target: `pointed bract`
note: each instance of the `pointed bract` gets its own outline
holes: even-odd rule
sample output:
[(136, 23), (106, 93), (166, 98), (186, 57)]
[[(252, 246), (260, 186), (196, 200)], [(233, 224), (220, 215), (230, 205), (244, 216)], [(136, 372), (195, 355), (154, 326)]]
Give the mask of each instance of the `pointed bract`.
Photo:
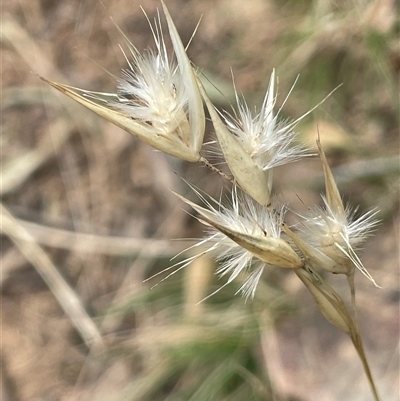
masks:
[(192, 90), (187, 90), (188, 104), (189, 105), (188, 110), (189, 120), (191, 124), (190, 146), (198, 152), (202, 147), (205, 128), (205, 118), (201, 94), (200, 93), (197, 82), (197, 76), (192, 67), (179, 35), (168, 10), (163, 0), (161, 0), (162, 5), (166, 18), (172, 43), (174, 48), (180, 72), (185, 88), (189, 88)]
[(345, 209), (337, 185), (330, 168), (325, 154), (322, 148), (320, 141), (318, 137), (317, 144), (319, 154), (323, 167), (325, 181), (326, 199), (327, 203), (332, 210), (341, 215), (345, 215)]
[(245, 149), (231, 133), (223, 122), (221, 118), (216, 111), (203, 86), (199, 80), (200, 90), (210, 115), (218, 140), (219, 145), (223, 153), (224, 158), (239, 186), (254, 199), (262, 205), (267, 205), (270, 201), (270, 180), (267, 173), (254, 163), (254, 161)]

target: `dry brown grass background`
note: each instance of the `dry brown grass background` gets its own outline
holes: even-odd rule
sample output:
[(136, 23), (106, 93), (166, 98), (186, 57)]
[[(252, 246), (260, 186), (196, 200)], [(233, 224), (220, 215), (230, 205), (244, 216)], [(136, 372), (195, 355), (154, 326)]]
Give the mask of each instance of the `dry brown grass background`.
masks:
[[(125, 65), (118, 45), (124, 42), (108, 15), (112, 17), (140, 50), (152, 44), (151, 34), (139, 4), (154, 18), (159, 1), (104, 1), (104, 6), (96, 0), (19, 0), (2, 4), (2, 217), (3, 221), (1, 295), (2, 401), (225, 400), (372, 400), (360, 363), (348, 338), (324, 321), (298, 281), (286, 272), (268, 272), (253, 304), (244, 304), (240, 297), (233, 298), (234, 289), (200, 306), (193, 305), (218, 284), (212, 277), (213, 261), (206, 259), (150, 291), (142, 280), (171, 263), (169, 259), (188, 245), (169, 239), (201, 237), (202, 231), (169, 190), (185, 193), (187, 189), (179, 176), (217, 197), (224, 184), (219, 177), (199, 165), (187, 164), (161, 154), (44, 85), (35, 74), (67, 84), (97, 91), (114, 91), (116, 81), (105, 70), (117, 75)], [(341, 2), (309, 1), (169, 0), (167, 4), (185, 44), (189, 39), (200, 16), (204, 17), (188, 52), (194, 63), (224, 92), (227, 98), (215, 96), (215, 102), (225, 106), (232, 95), (230, 67), (234, 73), (236, 86), (259, 105), (273, 67), (277, 70), (281, 103), (298, 73), (301, 77), (284, 109), (284, 116), (299, 117), (340, 83), (345, 84), (300, 126), (303, 140), (315, 141), (317, 126), (345, 198), (366, 210), (378, 205), (382, 222), (375, 236), (367, 241), (361, 259), (383, 289), (377, 289), (360, 274), (357, 281), (361, 327), (367, 353), (383, 401), (399, 399), (399, 294), (398, 131), (399, 25), (393, 0)], [(322, 188), (320, 161), (314, 159), (278, 169), (276, 179), (281, 196), (298, 210), (317, 201)], [(233, 384), (219, 391), (207, 374), (221, 380), (234, 364)], [(338, 278), (334, 285), (345, 288)]]

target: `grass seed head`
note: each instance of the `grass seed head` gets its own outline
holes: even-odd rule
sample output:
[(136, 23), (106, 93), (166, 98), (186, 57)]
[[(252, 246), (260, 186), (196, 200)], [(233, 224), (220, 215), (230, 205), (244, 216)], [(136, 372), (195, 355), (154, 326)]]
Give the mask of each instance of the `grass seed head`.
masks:
[(324, 207), (314, 207), (306, 216), (299, 216), (301, 223), (300, 228), (303, 233), (296, 234), (287, 230), (288, 234), (304, 254), (321, 267), (331, 272), (351, 274), (355, 267), (376, 285), (376, 283), (364, 266), (356, 252), (360, 246), (373, 232), (379, 222), (375, 217), (378, 210), (372, 210), (356, 218), (356, 211), (349, 206), (345, 207), (342, 200), (336, 183), (319, 140), (317, 144), (323, 166), (325, 181), (326, 195), (322, 197)]
[(304, 240), (318, 249), (339, 265), (346, 266), (351, 270), (354, 266), (359, 270), (376, 285), (375, 281), (365, 268), (362, 263), (356, 252), (364, 241), (369, 237), (379, 222), (375, 217), (377, 212), (375, 209), (355, 218), (355, 211), (348, 205), (342, 212), (341, 209), (332, 209), (325, 197), (323, 197), (324, 207), (314, 207), (307, 216), (301, 217), (302, 224), (301, 227)]
[(272, 180), (272, 171), (274, 167), (295, 161), (307, 154), (307, 150), (301, 145), (296, 143), (297, 135), (294, 129), (297, 123), (303, 116), (292, 122), (286, 122), (279, 119), (280, 108), (274, 115), (275, 97), (275, 71), (273, 70), (268, 88), (260, 111), (253, 111), (247, 104), (244, 98), (240, 99), (235, 88), (236, 100), (239, 114), (235, 117), (226, 112), (222, 112), (223, 120), (215, 109), (202, 87), (202, 94), (212, 119), (219, 144), (225, 159), (231, 171), (241, 188), (258, 202), (263, 205), (268, 204), (270, 200)]
[(121, 32), (129, 50), (129, 55), (124, 54), (129, 68), (122, 71), (122, 77), (118, 82), (117, 93), (101, 93), (83, 90), (54, 82), (41, 78), (46, 82), (63, 93), (150, 145), (166, 153), (184, 160), (194, 162), (200, 159), (199, 152), (202, 146), (205, 126), (205, 116), (195, 74), (175, 26), (165, 5), (162, 1), (163, 8), (167, 22), (176, 60), (169, 60), (161, 25), (160, 15), (155, 19), (154, 26), (149, 22), (155, 42), (155, 48), (140, 53), (129, 39)]
[(275, 167), (295, 161), (299, 159), (307, 154), (307, 149), (297, 142), (297, 134), (294, 129), (299, 119), (293, 122), (281, 120), (279, 115), (282, 107), (274, 114), (274, 109), (276, 101), (275, 90), (275, 70), (273, 70), (270, 77), (270, 82), (261, 107), (259, 111), (255, 109), (250, 108), (244, 97), (240, 98), (235, 88), (236, 101), (238, 109), (238, 116), (233, 116), (225, 112), (224, 117), (225, 122), (229, 130), (241, 144), (257, 166), (264, 171), (272, 170)]
[(285, 207), (280, 207), (279, 212), (267, 209), (256, 202), (248, 195), (234, 188), (232, 192), (230, 201), (227, 206), (211, 198), (206, 198), (195, 190), (207, 207), (202, 207), (179, 195), (176, 195), (199, 213), (198, 220), (209, 227), (208, 237), (201, 242), (208, 242), (212, 245), (209, 249), (215, 252), (218, 258), (222, 263), (217, 272), (220, 276), (230, 275), (228, 281), (229, 283), (242, 273), (247, 274), (244, 284), (239, 290), (247, 297), (253, 297), (263, 270), (267, 264), (284, 268), (295, 269), (300, 268), (303, 264), (302, 260), (287, 242), (281, 238), (281, 226), (285, 212)]

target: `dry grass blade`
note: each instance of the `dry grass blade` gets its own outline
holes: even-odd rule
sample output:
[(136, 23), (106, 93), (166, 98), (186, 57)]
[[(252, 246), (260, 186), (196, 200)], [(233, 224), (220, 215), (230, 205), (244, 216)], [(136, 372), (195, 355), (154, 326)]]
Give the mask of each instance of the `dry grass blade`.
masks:
[(43, 245), (57, 248), (66, 249), (76, 252), (88, 254), (119, 255), (130, 255), (140, 253), (141, 256), (150, 258), (159, 257), (170, 257), (183, 250), (189, 245), (186, 241), (184, 244), (177, 243), (173, 246), (169, 240), (120, 237), (103, 236), (76, 232), (50, 227), (22, 220), (16, 220), (28, 233), (34, 237), (37, 242)]
[[(40, 72), (41, 74), (51, 76), (55, 79), (62, 81), (67, 79), (54, 65), (51, 61), (51, 57), (46, 53), (45, 48), (40, 48), (29, 35), (26, 30), (15, 21), (11, 15), (7, 14), (2, 17), (2, 26), (0, 39), (2, 44), (8, 44), (12, 46), (18, 54), (25, 62), (29, 67), (33, 73)], [(64, 106), (71, 115), (74, 116), (74, 125), (86, 127), (90, 130), (97, 127), (94, 115), (69, 101), (62, 96), (58, 96), (57, 101)]]
[(185, 272), (185, 316), (190, 319), (191, 318), (195, 319), (204, 313), (204, 303), (200, 302), (206, 297), (208, 287), (214, 274), (215, 263), (209, 254), (204, 254), (204, 255), (192, 261), (186, 269)]
[(334, 173), (337, 184), (341, 185), (350, 184), (359, 180), (373, 179), (387, 176), (391, 174), (395, 175), (400, 173), (400, 161), (399, 156), (395, 156), (385, 157), (373, 159), (366, 161), (365, 160), (353, 161), (349, 163), (343, 164), (332, 169), (333, 173)]
[(53, 65), (46, 56), (45, 54), (34, 41), (30, 38), (28, 33), (13, 19), (11, 15), (5, 14), (2, 19), (2, 24), (1, 41), (7, 43), (11, 44), (18, 53), (25, 61), (30, 66), (34, 69), (39, 68), (43, 73), (55, 75), (61, 79), (63, 75), (57, 74)]
[(25, 263), (25, 258), (16, 248), (12, 248), (4, 252), (3, 253), (0, 261), (1, 269), (0, 282), (0, 286), (3, 286), (3, 283), (6, 282), (9, 277)]
[(103, 346), (101, 335), (98, 329), (86, 311), (80, 299), (70, 286), (64, 280), (48, 256), (29, 233), (13, 216), (1, 203), (1, 221), (2, 219), (1, 233), (7, 235), (12, 241), (32, 264), (51, 290), (65, 312), (67, 314), (87, 345), (91, 347), (99, 348)]
[(61, 148), (69, 136), (70, 130), (68, 126), (63, 120), (60, 119), (51, 124), (37, 148), (27, 151), (18, 157), (10, 160), (2, 166), (2, 185), (0, 189), (0, 194), (3, 195), (11, 192), (17, 187), (28, 179), (30, 175), (46, 162), (51, 156)]

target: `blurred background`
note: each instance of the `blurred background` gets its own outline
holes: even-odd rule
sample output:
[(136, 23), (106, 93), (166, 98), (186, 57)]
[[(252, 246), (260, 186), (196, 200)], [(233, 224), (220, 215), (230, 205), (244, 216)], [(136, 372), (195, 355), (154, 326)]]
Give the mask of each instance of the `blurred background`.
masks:
[[(2, 401), (192, 401), (253, 400), (296, 401), (373, 400), (362, 367), (349, 338), (325, 321), (295, 275), (281, 270), (266, 270), (253, 302), (234, 295), (241, 282), (234, 283), (203, 303), (196, 304), (222, 284), (214, 275), (216, 264), (210, 257), (202, 258), (150, 290), (164, 276), (142, 281), (192, 253), (186, 251), (171, 262), (171, 258), (195, 242), (169, 239), (202, 238), (202, 228), (169, 190), (191, 196), (181, 177), (217, 198), (226, 184), (220, 177), (197, 164), (185, 163), (154, 150), (44, 84), (37, 76), (93, 91), (115, 91), (115, 78), (126, 65), (118, 44), (125, 45), (110, 15), (140, 51), (154, 44), (141, 4), (151, 20), (160, 4), (157, 0), (69, 0), (21, 0), (2, 3), (2, 252), (1, 259)], [(299, 74), (299, 79), (282, 111), (282, 117), (294, 119), (307, 112), (339, 84), (344, 84), (298, 126), (301, 140), (313, 146), (318, 132), (344, 198), (362, 213), (377, 206), (381, 223), (360, 254), (366, 267), (383, 289), (379, 289), (359, 274), (356, 281), (360, 324), (367, 354), (382, 400), (395, 401), (399, 394), (399, 193), (399, 21), (394, 0), (348, 1), (306, 0), (167, 0), (167, 4), (184, 43), (188, 42), (201, 15), (203, 19), (187, 53), (219, 92), (208, 86), (215, 105), (229, 109), (233, 97), (231, 69), (239, 92), (243, 92), (250, 104), (261, 105), (273, 67), (279, 78), (277, 106), (281, 105)], [(276, 169), (275, 187), (281, 199), (300, 212), (317, 203), (323, 190), (321, 165), (317, 158)], [(346, 284), (342, 277), (328, 277), (330, 283), (347, 298)], [(207, 126), (207, 140), (212, 138), (212, 126)]]

